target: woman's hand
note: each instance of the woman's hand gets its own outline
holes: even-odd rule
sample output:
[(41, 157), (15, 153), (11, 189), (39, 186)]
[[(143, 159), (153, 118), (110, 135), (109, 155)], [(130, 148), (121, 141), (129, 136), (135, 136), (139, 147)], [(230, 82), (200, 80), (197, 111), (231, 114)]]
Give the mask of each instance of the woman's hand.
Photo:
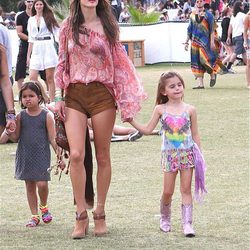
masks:
[(231, 41), (232, 42), (230, 37), (228, 37), (226, 41), (227, 46), (228, 45), (231, 45)]
[(189, 44), (190, 43), (186, 42), (182, 44), (184, 44), (184, 47), (185, 51), (188, 51), (189, 45)]
[(58, 114), (60, 118), (60, 119), (64, 121), (65, 119), (65, 105), (64, 101), (59, 101), (55, 103), (55, 105), (54, 112), (57, 113), (58, 113)]

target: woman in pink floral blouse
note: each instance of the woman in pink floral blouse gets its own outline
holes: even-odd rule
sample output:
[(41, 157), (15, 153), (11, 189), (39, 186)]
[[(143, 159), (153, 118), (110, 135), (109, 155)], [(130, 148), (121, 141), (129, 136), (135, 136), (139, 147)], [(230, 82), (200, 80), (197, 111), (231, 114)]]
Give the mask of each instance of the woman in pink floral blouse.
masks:
[[(86, 175), (83, 165), (83, 161), (85, 153), (85, 137), (87, 122), (90, 117), (93, 127), (97, 167), (97, 200), (96, 207), (93, 213), (94, 225), (94, 235), (100, 236), (107, 233), (107, 227), (105, 221), (105, 204), (111, 178), (110, 144), (117, 108), (121, 113), (121, 119), (124, 121), (129, 121), (139, 112), (141, 101), (146, 98), (143, 87), (132, 63), (129, 59), (122, 45), (119, 41), (119, 27), (113, 14), (108, 0), (73, 0), (70, 7), (70, 15), (63, 23), (61, 27), (59, 39), (59, 62), (56, 70), (55, 79), (57, 87), (55, 100), (56, 102), (56, 109), (60, 116), (65, 122), (66, 131), (70, 147), (70, 156), (71, 178), (74, 196), (76, 201), (76, 221), (74, 230), (72, 234), (73, 239), (83, 238), (86, 234), (89, 222), (84, 198)], [(65, 97), (61, 94), (65, 92)]]

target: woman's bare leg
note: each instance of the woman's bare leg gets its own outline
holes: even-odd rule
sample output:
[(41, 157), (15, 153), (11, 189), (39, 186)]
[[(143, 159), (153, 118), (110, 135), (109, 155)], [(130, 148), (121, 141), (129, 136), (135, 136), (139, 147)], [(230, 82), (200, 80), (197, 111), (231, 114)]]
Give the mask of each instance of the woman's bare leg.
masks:
[(50, 100), (52, 103), (55, 97), (55, 89), (54, 74), (55, 68), (48, 68), (50, 69), (46, 69), (46, 85), (47, 83), (49, 90), (49, 94)]
[[(111, 168), (110, 151), (110, 147), (112, 132), (114, 126), (116, 114), (115, 107), (104, 111), (93, 116), (91, 120), (92, 120), (93, 131), (94, 135), (94, 141), (96, 156), (97, 163), (98, 167), (97, 172), (97, 205), (95, 211), (96, 215), (100, 215), (104, 214), (105, 205), (107, 194), (109, 187), (111, 179)], [(95, 220), (95, 233), (101, 233), (107, 231), (106, 227), (105, 220)]]
[(77, 213), (79, 214), (85, 210), (85, 190), (86, 176), (85, 169), (83, 165), (85, 154), (85, 142), (87, 121), (87, 117), (82, 113), (76, 110), (68, 108), (65, 108), (65, 116), (66, 114), (65, 126), (70, 148), (70, 173), (73, 190), (74, 195), (76, 203)]

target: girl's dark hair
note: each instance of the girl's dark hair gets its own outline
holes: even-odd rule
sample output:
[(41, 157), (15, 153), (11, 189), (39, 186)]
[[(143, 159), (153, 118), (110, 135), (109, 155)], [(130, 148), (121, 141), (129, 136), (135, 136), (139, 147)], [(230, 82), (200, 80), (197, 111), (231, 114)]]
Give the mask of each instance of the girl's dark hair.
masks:
[[(119, 38), (119, 27), (116, 19), (113, 13), (112, 12), (111, 6), (109, 0), (99, 0), (97, 5), (96, 8), (97, 15), (100, 19), (106, 36), (110, 44), (113, 45)], [(72, 0), (71, 4), (70, 5), (70, 25), (72, 29), (73, 36), (73, 40), (77, 43), (76, 44), (80, 45), (79, 40), (79, 33), (84, 34), (87, 32), (83, 29), (82, 25), (85, 21), (84, 16), (82, 13), (80, 5), (80, 0)]]
[(181, 82), (183, 86), (184, 89), (185, 87), (184, 81), (183, 79), (178, 73), (174, 72), (163, 72), (161, 76), (158, 83), (158, 86), (156, 100), (156, 105), (160, 104), (164, 104), (168, 102), (169, 101), (168, 97), (162, 94), (164, 92), (166, 84), (167, 84), (168, 80), (174, 77), (178, 77)]
[(36, 15), (35, 4), (40, 1), (41, 2), (44, 4), (43, 13), (43, 17), (46, 25), (48, 29), (51, 33), (53, 33), (53, 29), (54, 27), (58, 27), (59, 29), (59, 25), (54, 16), (52, 8), (46, 1), (47, 0), (34, 0), (33, 5), (31, 10), (32, 16), (34, 16)]
[(35, 92), (35, 93), (39, 98), (39, 104), (46, 102), (44, 100), (40, 86), (37, 82), (35, 82), (29, 81), (31, 82), (27, 82), (23, 84), (19, 93), (19, 102), (22, 109), (26, 109), (26, 105), (25, 107), (22, 102), (22, 97), (23, 91), (27, 90), (28, 89), (29, 89), (34, 92)]
[(243, 5), (241, 1), (236, 1), (233, 6), (233, 16), (235, 17), (239, 12), (243, 12), (243, 9), (241, 8)]

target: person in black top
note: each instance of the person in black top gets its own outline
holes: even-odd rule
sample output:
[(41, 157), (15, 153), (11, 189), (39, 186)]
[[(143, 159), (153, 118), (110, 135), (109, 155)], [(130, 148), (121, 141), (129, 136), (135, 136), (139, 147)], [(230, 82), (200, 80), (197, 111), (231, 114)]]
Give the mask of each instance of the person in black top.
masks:
[(28, 46), (28, 36), (27, 25), (28, 21), (31, 11), (31, 9), (33, 2), (32, 0), (25, 0), (26, 10), (19, 14), (16, 19), (16, 29), (19, 39), (20, 37), (19, 51), (16, 66), (15, 81), (17, 81), (19, 91), (26, 76), (26, 62)]
[[(221, 24), (222, 30), (221, 37), (221, 41), (223, 45), (224, 49), (226, 53), (226, 55), (222, 62), (224, 64), (228, 63), (231, 56), (234, 50), (232, 44), (228, 44), (226, 43), (228, 35), (228, 31), (230, 20), (232, 14), (232, 10), (228, 5), (222, 12), (222, 19), (223, 17)], [(232, 38), (231, 39), (232, 41)]]

